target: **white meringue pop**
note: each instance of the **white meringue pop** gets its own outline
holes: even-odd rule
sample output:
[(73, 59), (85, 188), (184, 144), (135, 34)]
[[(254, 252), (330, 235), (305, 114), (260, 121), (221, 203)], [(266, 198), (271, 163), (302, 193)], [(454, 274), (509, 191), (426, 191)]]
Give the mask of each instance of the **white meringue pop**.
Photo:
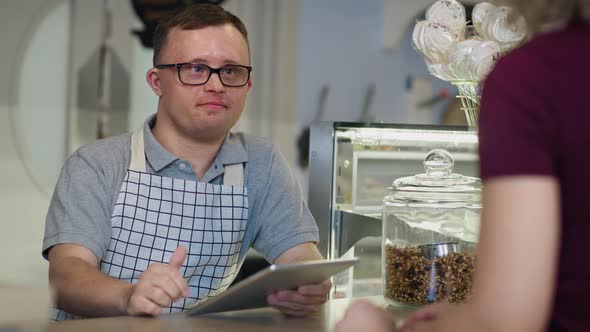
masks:
[(455, 34), (461, 39), (463, 39), (466, 23), (466, 15), (464, 6), (459, 2), (455, 0), (438, 0), (428, 8), (426, 15), (426, 20), (433, 22), (441, 23), (448, 27)]
[(500, 58), (501, 50), (500, 46), (496, 42), (492, 41), (484, 41), (474, 48), (468, 58), (469, 68), (475, 78), (476, 81), (484, 80), (493, 67), (497, 60)]
[(521, 16), (508, 20), (515, 13), (511, 8), (504, 6), (496, 6), (487, 2), (481, 2), (474, 7), (472, 14), (472, 20), (473, 26), (466, 26), (465, 9), (461, 3), (456, 0), (438, 0), (426, 11), (426, 20), (417, 22), (413, 32), (412, 41), (414, 48), (425, 57), (427, 68), (431, 74), (445, 81), (470, 81), (479, 82), (484, 80), (502, 54), (518, 45), (526, 38), (527, 30), (525, 19)]
[(500, 56), (500, 47), (495, 41), (483, 41), (475, 39), (469, 39), (460, 42), (454, 47), (450, 51), (448, 67), (452, 76), (456, 79), (463, 80), (480, 81), (484, 79)]
[(425, 60), (429, 73), (438, 78), (445, 81), (451, 81), (456, 79), (456, 78), (453, 74), (448, 67), (448, 65), (443, 63), (434, 63), (430, 62), (427, 58)]
[(527, 32), (526, 22), (523, 16), (519, 16), (512, 22), (509, 21), (509, 16), (513, 15), (513, 9), (505, 6), (500, 6), (494, 11), (490, 13), (482, 23), (481, 28), (481, 35), (486, 39), (496, 41), (500, 46), (503, 52), (505, 52), (515, 47), (525, 39)]
[(447, 54), (449, 50), (457, 40), (457, 36), (451, 32), (449, 28), (443, 24), (429, 21), (419, 21), (416, 25), (413, 32), (413, 40), (412, 40), (414, 48), (433, 63), (445, 63), (447, 58)]
[(456, 79), (463, 80), (475, 80), (475, 75), (470, 71), (469, 66), (468, 59), (471, 52), (473, 48), (479, 46), (481, 43), (481, 41), (473, 39), (468, 39), (458, 43), (450, 50), (449, 57), (448, 67), (452, 74)]
[(476, 5), (473, 9), (472, 14), (472, 23), (478, 33), (481, 35), (483, 22), (487, 19), (489, 15), (497, 10), (496, 6), (490, 3), (486, 2), (481, 2)]

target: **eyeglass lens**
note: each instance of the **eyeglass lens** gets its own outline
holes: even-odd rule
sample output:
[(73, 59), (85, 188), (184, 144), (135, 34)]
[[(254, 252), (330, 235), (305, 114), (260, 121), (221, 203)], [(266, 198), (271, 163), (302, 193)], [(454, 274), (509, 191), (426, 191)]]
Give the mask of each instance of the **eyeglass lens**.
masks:
[(180, 67), (180, 79), (186, 84), (203, 84), (207, 82), (213, 71), (218, 73), (221, 81), (224, 85), (231, 86), (241, 86), (246, 84), (249, 78), (249, 70), (245, 67), (234, 65), (227, 65), (222, 67), (217, 70), (211, 68), (203, 64), (185, 64)]

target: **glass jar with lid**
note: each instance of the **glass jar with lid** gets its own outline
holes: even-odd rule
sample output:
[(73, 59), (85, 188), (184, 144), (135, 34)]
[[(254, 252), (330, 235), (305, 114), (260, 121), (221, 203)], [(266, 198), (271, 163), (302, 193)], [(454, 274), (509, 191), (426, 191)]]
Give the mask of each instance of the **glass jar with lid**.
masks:
[(465, 302), (470, 295), (475, 259), (475, 249), (479, 232), (479, 217), (481, 206), (481, 179), (452, 173), (454, 161), (453, 156), (445, 150), (437, 149), (431, 151), (425, 156), (424, 163), (425, 173), (396, 179), (384, 199), (383, 212), (382, 254), (383, 291), (384, 297), (388, 303), (398, 306), (417, 306), (447, 300), (453, 303)]

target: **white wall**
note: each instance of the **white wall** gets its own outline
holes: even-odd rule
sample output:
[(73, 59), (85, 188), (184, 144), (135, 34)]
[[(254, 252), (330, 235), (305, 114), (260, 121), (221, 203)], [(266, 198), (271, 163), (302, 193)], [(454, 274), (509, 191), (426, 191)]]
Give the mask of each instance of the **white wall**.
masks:
[[(424, 8), (435, 0), (416, 0), (412, 6), (407, 4), (408, 0), (321, 0), (301, 0), (300, 17), (300, 37), (296, 108), (297, 120), (300, 127), (304, 126), (314, 118), (320, 89), (323, 84), (328, 84), (330, 88), (323, 120), (342, 121), (359, 121), (364, 97), (369, 83), (375, 83), (376, 91), (372, 106), (372, 113), (377, 121), (404, 123), (412, 122), (412, 115), (408, 113), (411, 106), (408, 97), (408, 78), (425, 78), (432, 82), (432, 93), (449, 84), (433, 77), (429, 74), (422, 58), (412, 49), (410, 40), (413, 18), (418, 14), (420, 7)], [(444, 104), (427, 112), (433, 112), (429, 123), (438, 123)], [(394, 17), (385, 19), (384, 11), (390, 3), (397, 10)], [(384, 40), (400, 39), (399, 45), (384, 45)], [(390, 31), (384, 29), (396, 29)]]
[(30, 173), (41, 191), (48, 194), (54, 185), (67, 152), (66, 145), (68, 80), (70, 27), (69, 22), (70, 6), (67, 1), (56, 2), (55, 7), (49, 8), (46, 14), (38, 23), (34, 29), (21, 57), (19, 57), (20, 68), (16, 68), (15, 87), (17, 88), (14, 95), (15, 99), (13, 125), (17, 147)]
[[(47, 285), (47, 262), (40, 256), (44, 227), (44, 221), (51, 194), (61, 167), (67, 155), (82, 144), (96, 139), (96, 121), (87, 124), (87, 128), (80, 126), (77, 105), (77, 80), (80, 69), (97, 50), (100, 43), (101, 21), (101, 2), (92, 0), (14, 0), (3, 2), (0, 12), (0, 39), (3, 43), (0, 55), (0, 124), (0, 207), (2, 211), (0, 239), (0, 283), (40, 285)], [(130, 31), (133, 18), (129, 2), (115, 1), (113, 5), (113, 31), (112, 46), (116, 48), (123, 65), (128, 69), (133, 62)], [(135, 99), (143, 101), (150, 98), (149, 94)], [(151, 93), (148, 89), (143, 92)]]
[[(50, 152), (48, 158), (59, 158), (59, 154), (63, 155), (63, 143), (56, 146), (43, 146), (42, 138), (54, 121), (61, 118), (60, 124), (63, 132), (63, 104), (64, 100), (63, 87), (61, 91), (53, 85), (63, 85), (64, 77), (59, 76), (63, 66), (59, 64), (61, 59), (43, 58), (43, 55), (52, 56), (60, 56), (49, 44), (54, 41), (58, 43), (63, 42), (63, 34), (66, 29), (62, 27), (54, 30), (56, 23), (67, 15), (67, 8), (60, 7), (48, 21), (43, 21), (43, 16), (57, 7), (57, 1), (12, 1), (8, 6), (4, 3), (0, 15), (0, 39), (3, 45), (0, 55), (0, 71), (2, 79), (0, 85), (0, 209), (3, 213), (0, 219), (0, 263), (3, 267), (0, 271), (0, 283), (43, 285), (47, 283), (47, 265), (40, 255), (44, 219), (49, 199), (44, 182), (56, 170), (49, 166), (38, 173), (32, 165), (40, 149), (47, 148)], [(47, 85), (42, 86), (40, 90), (26, 90), (21, 93), (18, 88), (20, 83), (30, 81), (33, 73), (23, 69), (22, 65), (31, 61), (40, 61), (48, 66), (47, 68), (38, 67), (42, 78)], [(31, 45), (32, 37), (39, 26), (38, 22), (53, 31), (45, 31), (45, 40), (36, 39)], [(25, 55), (28, 49), (38, 49), (44, 45), (49, 51), (35, 54), (42, 59), (35, 60)], [(27, 130), (26, 140), (42, 144), (28, 149), (22, 148), (24, 130)], [(57, 136), (48, 137), (48, 142), (61, 139)], [(32, 113), (23, 112), (23, 107), (27, 107)], [(51, 120), (50, 112), (55, 112), (55, 118)], [(58, 67), (50, 67), (53, 62)], [(40, 135), (31, 135), (38, 131)], [(47, 82), (47, 77), (53, 81)]]

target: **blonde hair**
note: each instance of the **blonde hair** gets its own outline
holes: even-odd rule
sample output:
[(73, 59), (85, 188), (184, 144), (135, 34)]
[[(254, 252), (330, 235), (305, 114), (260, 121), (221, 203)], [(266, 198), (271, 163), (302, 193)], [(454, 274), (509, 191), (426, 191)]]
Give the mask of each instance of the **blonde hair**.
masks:
[(501, 4), (506, 4), (515, 8), (525, 17), (530, 34), (533, 35), (538, 33), (561, 29), (573, 20), (577, 19), (586, 22), (590, 22), (590, 0), (500, 0)]

